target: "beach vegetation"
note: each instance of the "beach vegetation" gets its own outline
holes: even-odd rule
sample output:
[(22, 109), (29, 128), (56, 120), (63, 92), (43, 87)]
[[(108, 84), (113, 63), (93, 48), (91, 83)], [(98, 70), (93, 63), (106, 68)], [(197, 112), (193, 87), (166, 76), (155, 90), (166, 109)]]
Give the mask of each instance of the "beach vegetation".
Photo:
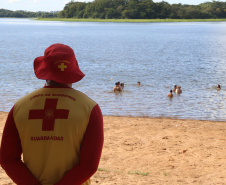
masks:
[(138, 175), (146, 176), (150, 173), (148, 172), (144, 172), (136, 171), (130, 172), (129, 170), (128, 174), (130, 174), (135, 175), (133, 174)]
[(98, 171), (102, 171), (109, 172), (109, 170), (101, 168), (98, 168)]
[(170, 173), (166, 172), (163, 172), (163, 176), (169, 176)]

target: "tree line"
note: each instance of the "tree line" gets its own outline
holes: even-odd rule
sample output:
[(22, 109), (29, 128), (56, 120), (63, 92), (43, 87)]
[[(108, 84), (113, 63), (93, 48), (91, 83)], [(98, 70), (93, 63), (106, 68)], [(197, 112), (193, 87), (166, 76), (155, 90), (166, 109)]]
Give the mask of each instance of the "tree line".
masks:
[(174, 19), (193, 19), (216, 18), (226, 18), (226, 2), (217, 1), (207, 2), (197, 5), (175, 4), (170, 4), (164, 1), (160, 2), (153, 2), (153, 0), (95, 0), (92, 2), (76, 2), (72, 1), (65, 5), (64, 9), (59, 13), (59, 18), (88, 18), (111, 19), (154, 19), (158, 18), (163, 19), (169, 18)]
[(76, 2), (72, 1), (66, 4), (63, 10), (59, 12), (40, 12), (18, 11), (13, 11), (2, 9), (0, 9), (0, 17), (17, 17), (21, 18), (34, 17), (49, 18), (53, 17), (66, 18), (87, 18), (110, 19), (157, 19), (155, 18), (164, 19), (195, 19), (226, 18), (226, 2), (219, 1), (215, 1), (202, 3), (198, 5), (176, 4), (170, 4), (164, 1), (160, 2), (153, 2), (153, 0), (95, 0), (92, 2)]
[(59, 11), (57, 12), (34, 12), (18, 10), (19, 11), (13, 11), (4, 9), (0, 9), (0, 17), (7, 17), (24, 18), (35, 18), (39, 17), (44, 18), (53, 18), (53, 17), (55, 18), (59, 16)]

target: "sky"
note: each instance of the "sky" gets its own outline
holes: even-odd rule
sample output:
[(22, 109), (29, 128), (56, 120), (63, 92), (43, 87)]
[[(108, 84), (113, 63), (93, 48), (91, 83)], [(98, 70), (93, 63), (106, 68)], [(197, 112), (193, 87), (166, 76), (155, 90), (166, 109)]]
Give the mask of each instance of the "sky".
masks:
[[(66, 4), (72, 0), (0, 0), (0, 9), (2, 9), (13, 10), (13, 11), (17, 10), (34, 11), (34, 12), (39, 11), (48, 11), (46, 12), (54, 11), (58, 11), (63, 10), (63, 9), (65, 5)], [(170, 4), (177, 4), (179, 3), (184, 4), (197, 5), (206, 2), (212, 2), (212, 0), (164, 0), (164, 1), (169, 3)], [(94, 0), (74, 0), (74, 2), (91, 2)], [(152, 0), (155, 2), (160, 2), (163, 0)]]

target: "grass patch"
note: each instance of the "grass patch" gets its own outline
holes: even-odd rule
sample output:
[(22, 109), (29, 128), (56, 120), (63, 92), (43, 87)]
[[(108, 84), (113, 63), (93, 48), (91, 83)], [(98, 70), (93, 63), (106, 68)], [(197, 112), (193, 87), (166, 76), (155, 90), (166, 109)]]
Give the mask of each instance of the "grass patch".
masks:
[(163, 171), (163, 175), (166, 176), (170, 175), (170, 173), (164, 172)]
[[(130, 172), (129, 170), (128, 174), (133, 175), (137, 175), (148, 176), (149, 172), (144, 172), (136, 171)], [(98, 168), (98, 171), (109, 172), (110, 172), (110, 170), (101, 168)], [(114, 171), (114, 173), (122, 173), (119, 171)]]
[(139, 23), (143, 23), (160, 22), (215, 22), (226, 21), (226, 19), (93, 19), (89, 18), (85, 19), (71, 18), (38, 18), (34, 20), (51, 21), (60, 21), (77, 22), (122, 22)]
[(149, 173), (147, 172), (142, 172), (138, 171), (130, 172), (129, 170), (128, 174), (137, 175), (147, 176)]
[(98, 171), (102, 171), (109, 172), (109, 170), (101, 168), (98, 168)]

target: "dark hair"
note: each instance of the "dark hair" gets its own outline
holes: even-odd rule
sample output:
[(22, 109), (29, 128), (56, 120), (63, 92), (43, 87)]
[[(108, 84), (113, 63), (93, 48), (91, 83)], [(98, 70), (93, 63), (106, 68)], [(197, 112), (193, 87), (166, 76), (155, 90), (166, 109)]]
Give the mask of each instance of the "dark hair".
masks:
[(169, 91), (172, 93), (172, 90)]

